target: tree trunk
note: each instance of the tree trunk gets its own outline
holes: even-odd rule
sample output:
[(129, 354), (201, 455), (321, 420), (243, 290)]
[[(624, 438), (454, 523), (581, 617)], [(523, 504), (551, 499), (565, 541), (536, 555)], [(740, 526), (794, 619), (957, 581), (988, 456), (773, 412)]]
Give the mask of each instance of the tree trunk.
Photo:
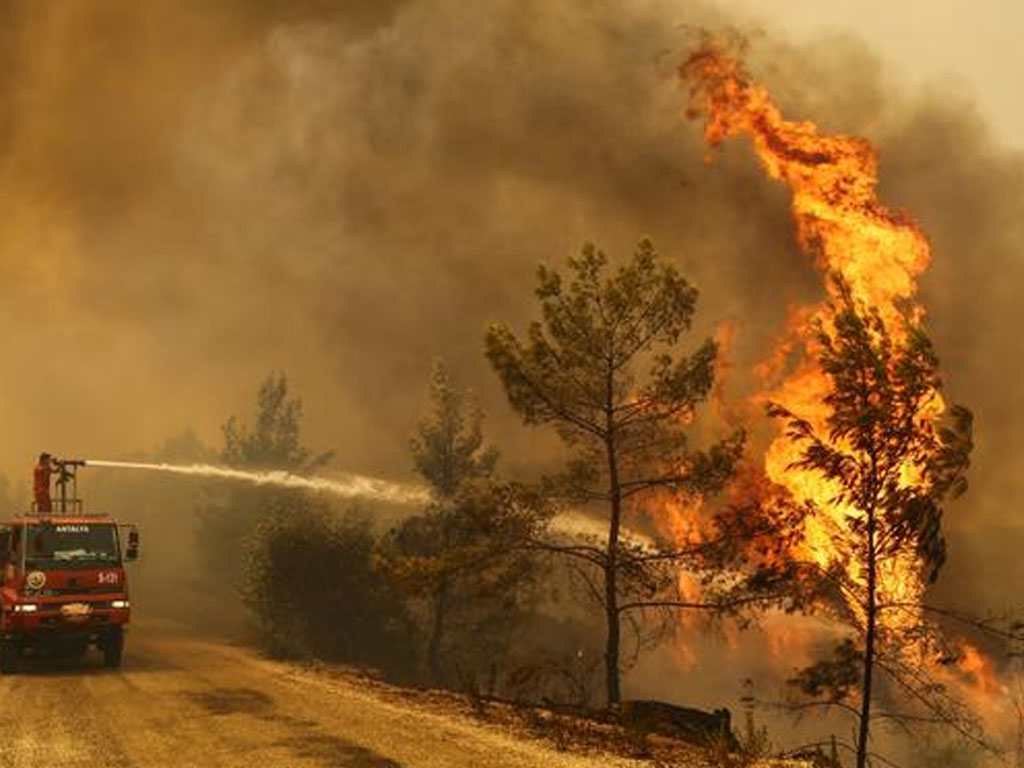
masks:
[(616, 438), (614, 430), (612, 375), (609, 369), (606, 394), (606, 435), (605, 439), (609, 473), (609, 491), (610, 509), (609, 532), (604, 573), (605, 577), (605, 603), (607, 632), (605, 656), (607, 705), (609, 709), (616, 708), (621, 700), (619, 659), (620, 655), (620, 617), (617, 598), (617, 581), (618, 547), (622, 503), (617, 464)]
[(865, 768), (867, 761), (875, 643), (876, 619), (877, 610), (876, 603), (876, 572), (875, 531), (875, 515), (873, 509), (868, 511), (868, 523), (867, 538), (868, 552), (866, 625), (861, 704), (859, 730), (857, 742), (856, 768)]
[[(621, 499), (618, 492), (617, 484), (613, 484), (613, 490), (611, 502), (611, 514), (605, 571), (605, 598), (607, 633), (605, 657), (607, 702), (610, 709), (618, 705), (621, 699), (619, 662), (620, 650), (620, 619), (617, 601), (617, 548), (621, 511)], [(610, 456), (610, 463), (614, 466), (615, 461), (613, 452)]]
[(427, 660), (429, 673), (434, 684), (441, 683), (440, 652), (444, 628), (444, 620), (447, 607), (447, 580), (442, 575), (434, 595), (434, 612), (430, 635), (428, 641)]
[[(427, 664), (432, 683), (436, 685), (441, 684), (441, 649), (448, 605), (448, 595), (449, 587), (447, 574), (441, 571), (433, 596), (433, 616), (427, 648)], [(442, 489), (443, 504), (441, 511), (441, 551), (439, 556), (443, 559), (447, 554), (451, 544), (450, 528), (448, 515), (452, 514), (450, 489)], [(446, 452), (445, 459), (445, 482), (448, 483), (453, 475), (451, 467), (450, 454)]]

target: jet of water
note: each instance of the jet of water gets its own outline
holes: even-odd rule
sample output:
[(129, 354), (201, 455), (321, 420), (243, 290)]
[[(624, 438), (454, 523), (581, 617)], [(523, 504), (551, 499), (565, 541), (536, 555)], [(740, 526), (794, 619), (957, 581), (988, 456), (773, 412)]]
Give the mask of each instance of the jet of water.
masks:
[[(359, 475), (347, 475), (339, 480), (296, 475), (282, 470), (254, 471), (235, 469), (200, 463), (182, 464), (132, 462), (88, 459), (84, 462), (85, 466), (135, 469), (183, 475), (208, 477), (245, 482), (257, 485), (268, 485), (324, 492), (346, 498), (363, 498), (408, 505), (427, 504), (431, 498), (429, 491), (421, 486), (397, 483)], [(577, 510), (567, 509), (552, 521), (552, 532), (573, 537), (586, 537), (602, 541), (607, 539), (607, 523), (592, 518)], [(624, 529), (621, 535), (642, 546), (654, 546), (650, 538)]]
[(251, 484), (304, 489), (323, 492), (346, 498), (364, 498), (401, 504), (423, 504), (431, 500), (428, 490), (420, 486), (397, 483), (359, 475), (348, 475), (339, 479), (300, 476), (282, 470), (250, 471), (197, 463), (189, 464), (149, 463), (100, 460), (89, 459), (84, 462), (86, 466), (121, 468), (153, 471), (183, 475), (199, 476), (246, 482)]

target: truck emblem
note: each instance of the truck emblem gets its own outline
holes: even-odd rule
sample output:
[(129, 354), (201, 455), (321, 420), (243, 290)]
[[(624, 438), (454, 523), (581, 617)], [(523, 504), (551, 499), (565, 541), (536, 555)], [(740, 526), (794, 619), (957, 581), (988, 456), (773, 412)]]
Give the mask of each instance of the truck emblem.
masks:
[(46, 576), (44, 572), (36, 570), (29, 573), (26, 578), (26, 584), (29, 588), (38, 590), (43, 587), (46, 581)]

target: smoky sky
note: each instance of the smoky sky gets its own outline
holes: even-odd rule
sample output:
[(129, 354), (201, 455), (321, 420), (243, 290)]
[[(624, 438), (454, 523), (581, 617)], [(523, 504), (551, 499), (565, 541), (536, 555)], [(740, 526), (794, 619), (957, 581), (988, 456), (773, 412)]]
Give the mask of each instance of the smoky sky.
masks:
[[(764, 178), (743, 141), (728, 144), (709, 161), (697, 125), (682, 119), (687, 94), (673, 74), (694, 26), (744, 25), (746, 21), (694, 2), (492, 0), (241, 2), (103, 1), (54, 4), (6, 0), (0, 6), (0, 354), (8, 374), (0, 379), (0, 467), (17, 481), (40, 450), (110, 459), (145, 450), (188, 427), (215, 446), (220, 425), (231, 413), (247, 414), (260, 378), (282, 369), (305, 406), (307, 440), (317, 449), (335, 448), (337, 468), (399, 477), (408, 475), (407, 438), (422, 406), (431, 359), (443, 355), (461, 381), (478, 389), (508, 471), (519, 471), (553, 450), (551, 437), (517, 424), (482, 356), (481, 333), (491, 319), (522, 327), (533, 315), (533, 271), (539, 261), (558, 262), (588, 239), (621, 258), (645, 235), (702, 290), (693, 344), (723, 321), (735, 326), (729, 393), (739, 399), (750, 389), (742, 373), (765, 354), (790, 305), (818, 297), (820, 280), (795, 244), (785, 189)], [(882, 199), (915, 215), (934, 243), (934, 265), (922, 284), (950, 398), (975, 409), (977, 443), (970, 495), (950, 511), (951, 575), (957, 596), (984, 595), (984, 574), (1016, 579), (1015, 562), (978, 564), (993, 539), (1009, 552), (1021, 538), (1017, 508), (1024, 498), (1021, 311), (1024, 169), (1020, 156), (999, 147), (967, 96), (895, 86), (866, 42), (840, 35), (798, 45), (771, 28), (754, 30), (750, 66), (773, 90), (788, 116), (818, 121), (824, 130), (867, 135), (880, 148)]]

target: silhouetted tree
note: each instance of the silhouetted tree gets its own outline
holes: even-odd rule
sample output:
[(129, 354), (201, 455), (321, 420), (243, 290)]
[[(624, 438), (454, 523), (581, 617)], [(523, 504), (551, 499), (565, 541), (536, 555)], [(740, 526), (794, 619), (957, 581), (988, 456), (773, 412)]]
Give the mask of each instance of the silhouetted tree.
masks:
[[(258, 523), (268, 516), (291, 514), (299, 510), (307, 510), (317, 502), (303, 490), (247, 486), (231, 483), (211, 483), (210, 500), (200, 507), (197, 525), (197, 537), (207, 576), (216, 577), (216, 581), (236, 588), (241, 586), (244, 551), (253, 538)], [(271, 373), (261, 384), (257, 393), (255, 410), (251, 424), (232, 415), (222, 427), (224, 445), (217, 459), (228, 466), (258, 470), (276, 469), (298, 474), (310, 474), (330, 461), (331, 453), (313, 454), (301, 441), (301, 401), (289, 395), (287, 379), (283, 373)]]
[(534, 574), (534, 557), (524, 546), (542, 523), (539, 508), (522, 488), (494, 482), (493, 471), (498, 455), (495, 449), (485, 446), (481, 427), (482, 415), (469, 396), (453, 386), (444, 364), (437, 362), (431, 374), (429, 415), (420, 422), (410, 445), (415, 465), (432, 490), (433, 500), (424, 513), (410, 517), (388, 535), (380, 548), (384, 568), (409, 596), (424, 624), (426, 666), (434, 683), (443, 682), (453, 662), (472, 666), (472, 658), (494, 657), (509, 640), (509, 633), (522, 611)]
[(530, 610), (538, 571), (536, 556), (528, 545), (543, 524), (542, 505), (521, 487), (490, 482), (463, 485), (452, 499), (429, 506), (422, 514), (411, 517), (385, 537), (380, 548), (381, 566), (391, 582), (405, 593), (424, 627), (426, 666), (433, 682), (477, 685), (481, 676), (489, 676), (493, 687), (502, 655), (515, 640), (516, 632)]
[(697, 407), (711, 391), (717, 347), (711, 339), (704, 342), (692, 356), (674, 356), (675, 346), (691, 324), (698, 293), (674, 268), (658, 257), (650, 241), (642, 240), (630, 262), (609, 276), (606, 256), (589, 244), (568, 262), (571, 275), (567, 284), (559, 272), (543, 267), (539, 268), (537, 293), (543, 320), (532, 323), (522, 341), (505, 325), (491, 325), (486, 334), (487, 356), (503, 383), (510, 403), (527, 424), (551, 424), (573, 454), (566, 473), (553, 485), (575, 503), (601, 506), (608, 527), (605, 543), (573, 543), (550, 547), (576, 564), (593, 597), (602, 607), (606, 624), (605, 679), (608, 705), (620, 702), (621, 622), (649, 606), (683, 605), (681, 601), (661, 598), (662, 591), (675, 585), (674, 575), (680, 551), (652, 551), (623, 540), (622, 525), (627, 506), (646, 508), (649, 515), (657, 515), (659, 504), (647, 505), (653, 497), (691, 498), (719, 491), (731, 475), (743, 443), (739, 432), (701, 452), (690, 447), (687, 432)]
[(302, 408), (300, 399), (289, 396), (287, 377), (282, 373), (271, 373), (261, 384), (257, 393), (254, 417), (251, 426), (232, 415), (222, 427), (224, 445), (220, 458), (227, 465), (257, 469), (262, 468), (282, 470), (298, 474), (310, 473), (330, 461), (331, 453), (322, 453), (315, 456), (301, 442), (301, 426)]
[(415, 436), (409, 442), (416, 469), (429, 484), (435, 497), (440, 500), (451, 500), (466, 483), (489, 479), (499, 458), (495, 447), (485, 446), (482, 430), (482, 414), (470, 393), (460, 391), (452, 384), (448, 370), (443, 361), (438, 360), (434, 364), (431, 374), (430, 385), (431, 408), (428, 416), (418, 423)]

